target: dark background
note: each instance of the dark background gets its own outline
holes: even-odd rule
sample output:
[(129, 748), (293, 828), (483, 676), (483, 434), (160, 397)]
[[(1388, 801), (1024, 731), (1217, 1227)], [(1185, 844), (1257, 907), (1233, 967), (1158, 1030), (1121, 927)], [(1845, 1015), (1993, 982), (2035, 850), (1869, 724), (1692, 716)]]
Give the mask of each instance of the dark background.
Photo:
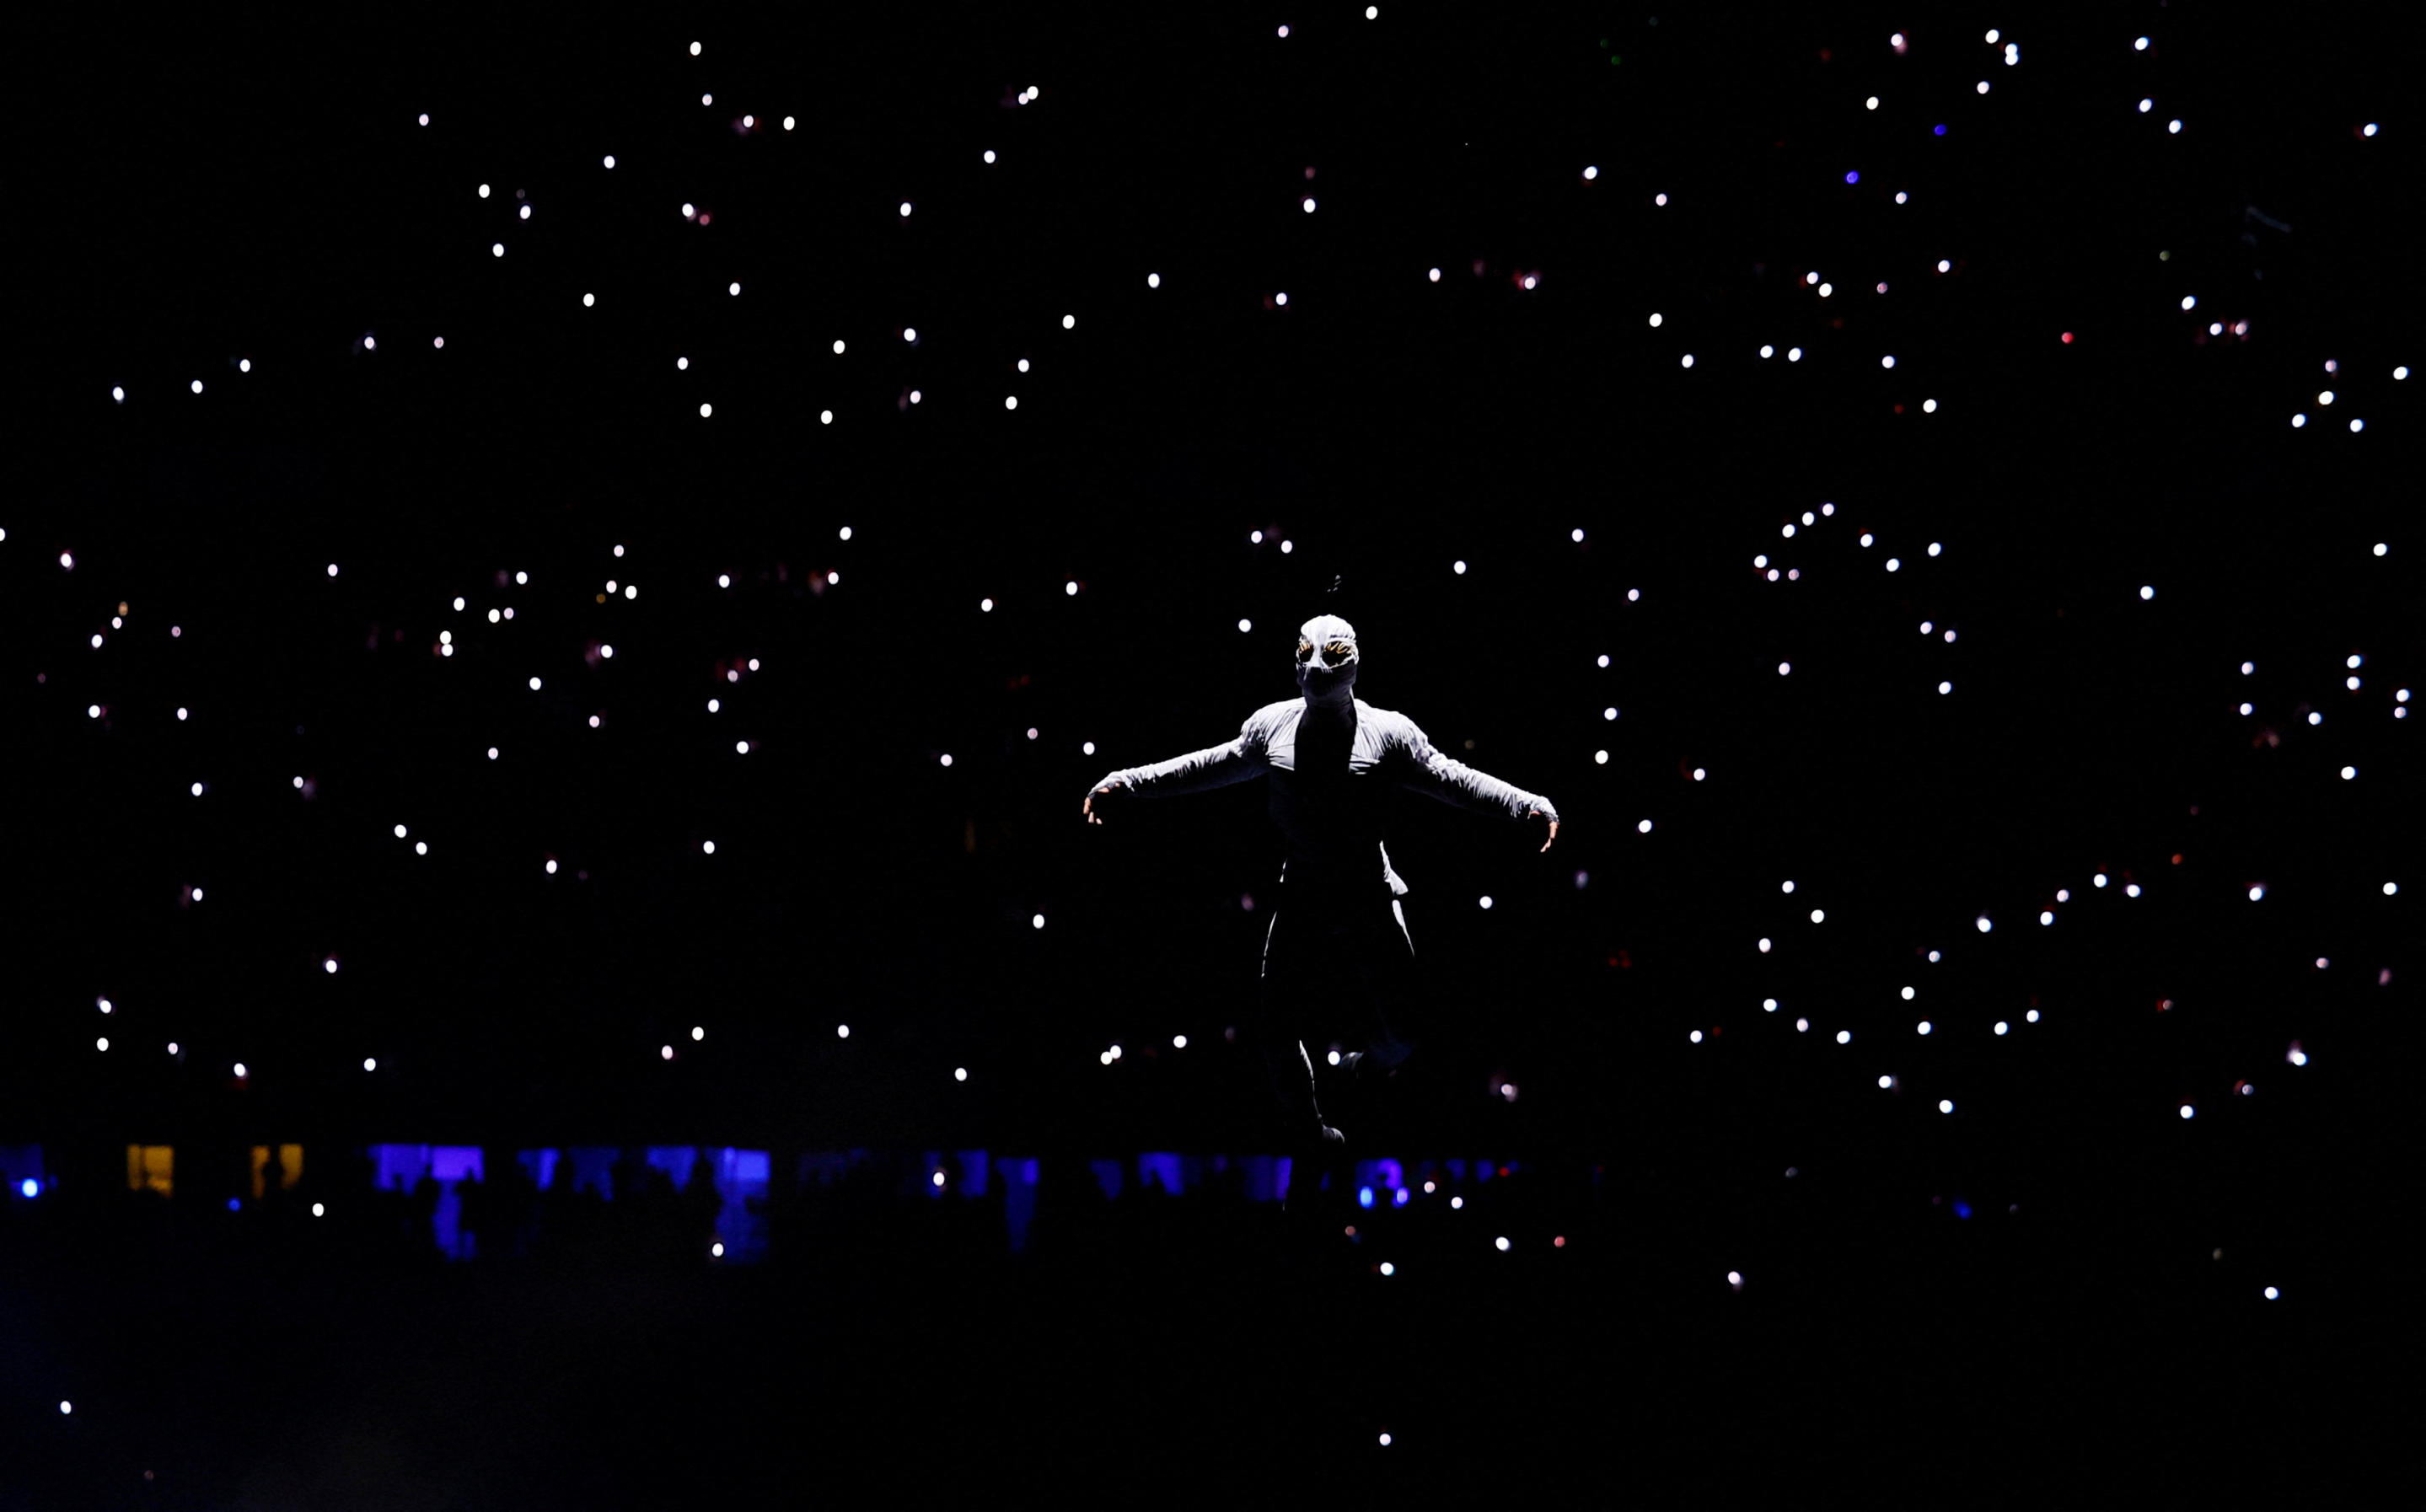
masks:
[(2013, 67), (1960, 16), (1387, 6), (1290, 16), (1182, 8), (600, 16), (18, 18), (17, 475), (0, 510), (0, 722), (10, 758), (0, 1133), (105, 1182), (124, 1143), (644, 1142), (1119, 1151), (1273, 1147), (1245, 1021), (1279, 853), (1257, 784), (1081, 825), (1077, 800), (1105, 772), (1225, 740), (1286, 679), (1297, 622), (1342, 612), (1363, 636), (1361, 697), (1413, 716), (1447, 752), (1559, 803), (1558, 845), (1410, 799), (1392, 844), (1439, 1019), (1408, 1157), (1503, 1153), (1598, 1169), (1614, 1224), (1597, 1309), (1743, 1269), (1814, 1312), (1852, 1288), (1908, 1324), (1941, 1243), (1998, 1279), (1938, 1301), (1949, 1330), (2013, 1314), (2008, 1293), (2232, 1339), (2273, 1283), (2337, 1330), (2281, 1347), (2340, 1380), (2381, 1327), (2416, 941), (2417, 766), (2394, 695), (2417, 678), (2415, 358), (2411, 34), (2388, 8), (2302, 24), (2181, 5), (2027, 23)]

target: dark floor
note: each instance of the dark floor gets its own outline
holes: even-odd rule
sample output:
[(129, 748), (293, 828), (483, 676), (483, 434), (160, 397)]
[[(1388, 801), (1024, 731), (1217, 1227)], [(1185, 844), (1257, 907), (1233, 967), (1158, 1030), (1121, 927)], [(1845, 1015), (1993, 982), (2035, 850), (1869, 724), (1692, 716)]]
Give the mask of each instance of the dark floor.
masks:
[(149, 1245), (18, 1232), (0, 1280), (0, 1359), (16, 1444), (0, 1461), (0, 1506), (252, 1509), (865, 1505), (1514, 1504), (1824, 1506), (2179, 1505), (2218, 1491), (2267, 1505), (2390, 1505), (2375, 1475), (2398, 1462), (2390, 1336), (2333, 1307), (2247, 1307), (2191, 1288), (2176, 1306), (2093, 1305), (2096, 1254), (2078, 1254), (2062, 1284), (2028, 1285), (2027, 1265), (1987, 1260), (1931, 1278), (1943, 1254), (1885, 1244), (1787, 1276), (1690, 1279), (1657, 1232), (1582, 1214), (1564, 1247), (1528, 1240), (1504, 1255), (1476, 1235), (1408, 1242), (1397, 1276), (1377, 1275), (1377, 1248), (1329, 1234), (1312, 1256), (1286, 1243), (1272, 1204), (1149, 1219), (1115, 1212), (1015, 1259), (941, 1245), (915, 1215), (811, 1258), (729, 1269), (609, 1251), (510, 1263), (339, 1261), (244, 1236)]

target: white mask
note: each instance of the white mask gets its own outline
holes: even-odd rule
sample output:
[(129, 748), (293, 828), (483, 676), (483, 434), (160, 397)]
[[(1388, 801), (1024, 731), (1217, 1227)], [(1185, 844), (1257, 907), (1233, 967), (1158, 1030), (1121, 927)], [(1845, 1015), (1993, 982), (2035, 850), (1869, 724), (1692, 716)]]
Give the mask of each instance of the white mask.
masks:
[(1355, 632), (1347, 620), (1335, 616), (1321, 614), (1302, 625), (1296, 662), (1297, 683), (1309, 703), (1319, 707), (1345, 708), (1350, 706), (1359, 662)]

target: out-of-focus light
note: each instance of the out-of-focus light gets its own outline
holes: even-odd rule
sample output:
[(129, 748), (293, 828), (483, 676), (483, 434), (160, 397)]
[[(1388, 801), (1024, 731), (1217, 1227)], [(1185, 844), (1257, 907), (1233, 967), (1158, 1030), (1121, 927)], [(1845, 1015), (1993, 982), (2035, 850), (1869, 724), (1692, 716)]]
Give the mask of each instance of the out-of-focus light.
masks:
[(2184, 1103), (2179, 1106), (2179, 1117), (2183, 1119), (2187, 1120), (2194, 1117), (2194, 1109), (2191, 1104)]

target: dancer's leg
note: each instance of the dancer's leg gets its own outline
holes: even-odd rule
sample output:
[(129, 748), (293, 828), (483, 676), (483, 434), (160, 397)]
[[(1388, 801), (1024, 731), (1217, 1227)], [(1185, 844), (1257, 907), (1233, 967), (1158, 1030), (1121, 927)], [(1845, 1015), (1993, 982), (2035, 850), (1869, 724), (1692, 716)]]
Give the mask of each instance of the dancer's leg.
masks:
[(1300, 946), (1303, 925), (1276, 909), (1270, 926), (1262, 965), (1253, 1034), (1266, 1066), (1268, 1080), (1281, 1111), (1283, 1130), (1291, 1140), (1301, 1140), (1322, 1125), (1312, 1065), (1302, 1043), (1302, 991), (1307, 962)]
[[(1324, 939), (1320, 925), (1279, 909), (1269, 929), (1258, 995), (1254, 1035), (1282, 1118), (1283, 1151), (1291, 1161), (1283, 1210), (1294, 1218), (1312, 1216), (1326, 1175), (1334, 1175), (1343, 1146), (1340, 1133), (1325, 1124), (1317, 1095), (1313, 1066), (1302, 1040), (1314, 957), (1306, 947)], [(1334, 1188), (1344, 1187), (1344, 1176), (1333, 1182)]]
[(1347, 1131), (1352, 1142), (1369, 1151), (1382, 1111), (1398, 1107), (1403, 1099), (1382, 1094), (1384, 1085), (1396, 1091), (1421, 1041), (1428, 998), (1416, 963), (1401, 903), (1392, 897), (1365, 913), (1357, 935), (1355, 956), (1367, 1013), (1367, 1038), (1365, 1048), (1348, 1056), (1347, 1115), (1352, 1125)]

